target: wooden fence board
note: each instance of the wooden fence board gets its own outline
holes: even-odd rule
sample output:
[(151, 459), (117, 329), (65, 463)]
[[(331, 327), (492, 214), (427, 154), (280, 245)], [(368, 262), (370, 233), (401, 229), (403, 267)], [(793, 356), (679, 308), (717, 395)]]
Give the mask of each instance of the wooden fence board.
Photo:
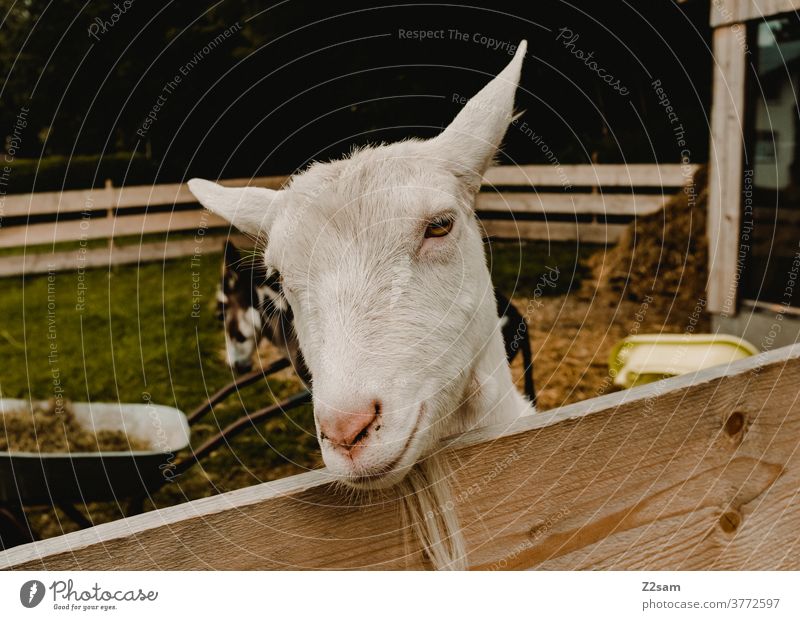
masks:
[(508, 213), (565, 214), (641, 216), (658, 212), (664, 205), (666, 198), (660, 195), (602, 194), (566, 194), (517, 192), (501, 193), (482, 192), (477, 196), (476, 209), (480, 211)]
[[(152, 186), (102, 187), (91, 190), (67, 190), (63, 192), (40, 192), (32, 194), (18, 194), (6, 196), (3, 203), (4, 217), (23, 216), (31, 214), (66, 213), (101, 211), (113, 208), (122, 208), (154, 205), (188, 204), (198, 202), (185, 184), (160, 184)], [(233, 187), (251, 185), (276, 189), (280, 188), (286, 180), (286, 176), (220, 180), (221, 185)]]
[[(451, 439), (445, 448), (454, 466), (454, 504), (466, 536), (471, 566), (476, 569), (532, 568), (695, 569), (800, 569), (800, 445), (800, 405), (796, 387), (800, 378), (800, 344), (737, 362), (523, 418), (508, 427), (488, 427)], [(359, 505), (345, 500), (333, 490), (322, 470), (153, 512), (0, 553), (0, 567), (35, 570), (114, 569), (423, 568), (420, 552), (404, 534), (396, 499), (390, 492), (381, 501)]]
[[(30, 275), (73, 270), (79, 267), (96, 268), (111, 265), (136, 264), (152, 261), (160, 261), (189, 256), (196, 252), (198, 245), (194, 240), (168, 239), (163, 241), (138, 244), (114, 245), (107, 248), (94, 248), (81, 253), (82, 263), (78, 261), (79, 255), (77, 250), (46, 252), (28, 252), (23, 254), (0, 257), (0, 278), (24, 274)], [(481, 220), (485, 236), (495, 239), (567, 241), (577, 239), (585, 243), (611, 244), (617, 242), (627, 225), (617, 224), (530, 221), (490, 220)], [(200, 247), (201, 253), (221, 251), (223, 239), (229, 238), (239, 247), (252, 247), (252, 241), (239, 233), (208, 235)]]
[(4, 217), (15, 217), (36, 214), (79, 212), (86, 210), (93, 211), (109, 208), (112, 203), (112, 196), (107, 187), (83, 190), (72, 190), (61, 192), (39, 192), (31, 194), (14, 194), (5, 196), (3, 203), (3, 211)]
[(491, 186), (564, 186), (565, 182), (571, 186), (602, 187), (681, 187), (687, 185), (697, 168), (697, 165), (667, 164), (576, 164), (559, 166), (547, 165), (500, 166), (489, 169), (484, 177), (484, 184)]
[(238, 234), (234, 235), (210, 235), (197, 239), (166, 239), (162, 241), (120, 245), (115, 244), (107, 247), (78, 250), (28, 253), (21, 255), (0, 257), (0, 277), (5, 277), (23, 274), (31, 275), (62, 271), (72, 271), (80, 268), (87, 269), (105, 267), (114, 265), (137, 264), (168, 260), (200, 254), (221, 252), (225, 240), (229, 239), (241, 247), (247, 247), (252, 241)]
[(586, 222), (538, 221), (482, 219), (481, 223), (484, 230), (484, 236), (496, 239), (513, 240), (536, 240), (565, 241), (578, 240), (583, 243), (612, 244), (617, 242), (628, 225), (622, 224), (606, 224), (594, 222)]
[[(140, 206), (195, 203), (196, 200), (185, 184), (160, 184), (155, 186), (102, 187), (91, 190), (69, 190), (62, 192), (46, 192), (5, 196), (3, 205), (5, 217), (52, 213), (71, 213)], [(586, 165), (575, 165), (563, 166), (575, 185), (610, 187), (681, 187), (687, 183), (686, 172), (694, 173), (695, 165), (683, 170), (679, 164), (656, 165), (648, 164), (616, 165), (605, 164), (596, 166)], [(490, 169), (485, 178), (486, 185), (527, 186), (557, 186), (561, 184), (558, 170), (551, 165), (534, 165), (530, 166), (501, 166)], [(278, 189), (289, 179), (285, 176), (274, 176), (249, 179), (232, 179), (219, 181), (224, 185), (233, 187), (251, 185)]]
[[(697, 166), (639, 164), (629, 165), (597, 165), (569, 165), (556, 168), (550, 165), (504, 166), (490, 169), (486, 176), (486, 184), (550, 188), (559, 186), (566, 174), (573, 186), (594, 187), (595, 191), (545, 192), (508, 192), (484, 191), (478, 195), (477, 206), (489, 234), (496, 238), (563, 241), (579, 239), (588, 243), (616, 243), (624, 227), (621, 223), (542, 221), (510, 221), (493, 218), (494, 213), (611, 216), (627, 219), (656, 212), (663, 206), (666, 194), (686, 183)], [(0, 229), (0, 248), (26, 247), (87, 239), (108, 239), (134, 235), (197, 230), (202, 227), (229, 228), (228, 224), (200, 208), (161, 213), (135, 214), (125, 210), (137, 207), (197, 204), (186, 184), (169, 184), (115, 188), (110, 185), (92, 190), (76, 190), (5, 196), (0, 204), (5, 219)], [(17, 257), (0, 258), (0, 276), (68, 269), (74, 263), (68, 253), (44, 252), (54, 260), (34, 257), (32, 249), (24, 263)], [(137, 262), (150, 255), (155, 260), (192, 254), (190, 244), (174, 241), (176, 245), (162, 253), (149, 247), (137, 259), (130, 250), (114, 254), (91, 250), (87, 265), (96, 266)], [(289, 177), (276, 176), (250, 179), (232, 179), (220, 182), (229, 186), (254, 185), (275, 188), (283, 186)], [(672, 188), (657, 194), (630, 193), (636, 187)], [(40, 216), (40, 221), (8, 223), (8, 217)], [(86, 218), (56, 220), (56, 214), (86, 213)], [(110, 262), (102, 263), (104, 255)]]
[(167, 232), (200, 230), (202, 228), (230, 228), (230, 224), (220, 217), (205, 210), (198, 210), (120, 216), (113, 218), (95, 218), (84, 220), (72, 220), (61, 222), (50, 222), (0, 229), (0, 248), (26, 246), (89, 239), (97, 239)]

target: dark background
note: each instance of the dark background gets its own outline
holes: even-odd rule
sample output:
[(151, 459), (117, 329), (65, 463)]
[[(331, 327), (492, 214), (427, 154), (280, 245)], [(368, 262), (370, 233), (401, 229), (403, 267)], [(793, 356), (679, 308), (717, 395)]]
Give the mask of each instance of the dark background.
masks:
[[(457, 40), (400, 40), (397, 29), (456, 29), (471, 36), (476, 33), (515, 43), (526, 37), (530, 46), (516, 103), (525, 113), (523, 119), (547, 144), (561, 163), (679, 162), (680, 153), (665, 112), (659, 105), (650, 82), (660, 78), (684, 127), (693, 163), (707, 160), (711, 68), (707, 0), (569, 3), (552, 0), (519, 3), (475, 2), (470, 5), (419, 3), (390, 6), (359, 2), (178, 1), (159, 3), (137, 0), (97, 42), (86, 32), (96, 17), (108, 20), (116, 10), (111, 2), (0, 0), (3, 18), (0, 39), (0, 135), (10, 134), (22, 106), (29, 109), (8, 192), (89, 186), (111, 177), (116, 185), (176, 181), (197, 175), (222, 178), (289, 173), (312, 161), (340, 156), (354, 145), (433, 135), (459, 111), (452, 94), (472, 95), (511, 59), (507, 52)], [(135, 134), (165, 86), (200, 49), (238, 21), (243, 27), (201, 60), (166, 101), (143, 141)], [(565, 26), (580, 36), (575, 47), (594, 52), (597, 63), (631, 91), (626, 97), (611, 89), (556, 39), (558, 29)], [(547, 162), (541, 150), (523, 132), (510, 130), (503, 159), (520, 163)]]

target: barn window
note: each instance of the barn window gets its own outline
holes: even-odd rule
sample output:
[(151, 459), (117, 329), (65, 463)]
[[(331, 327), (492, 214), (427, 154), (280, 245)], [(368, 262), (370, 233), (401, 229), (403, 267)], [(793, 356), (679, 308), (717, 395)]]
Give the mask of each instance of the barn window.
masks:
[(750, 48), (753, 54), (747, 97), (748, 120), (742, 205), (742, 239), (749, 242), (745, 248), (740, 290), (742, 298), (800, 308), (800, 290), (796, 291), (794, 285), (800, 266), (800, 124), (798, 116), (798, 97), (800, 93), (800, 26), (796, 18), (782, 16), (753, 24)]

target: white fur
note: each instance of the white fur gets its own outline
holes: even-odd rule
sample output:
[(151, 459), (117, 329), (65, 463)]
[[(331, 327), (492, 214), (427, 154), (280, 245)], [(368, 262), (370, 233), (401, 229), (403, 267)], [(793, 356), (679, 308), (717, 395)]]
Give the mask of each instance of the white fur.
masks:
[(244, 310), (238, 309), (236, 319), (240, 333), (245, 337), (244, 341), (240, 342), (229, 337), (226, 330), (226, 360), (229, 366), (233, 367), (238, 364), (249, 364), (258, 345), (262, 324), (262, 319), (257, 309), (251, 307)]
[[(192, 180), (188, 185), (201, 203), (245, 231), (267, 237), (266, 264), (282, 273), (284, 292), (292, 309), (299, 342), (313, 380), (315, 417), (328, 416), (345, 415), (378, 399), (382, 410), (357, 453), (349, 454), (320, 437), (323, 457), (329, 470), (354, 487), (385, 487), (399, 482), (418, 461), (432, 454), (441, 438), (478, 426), (509, 422), (534, 409), (514, 387), (506, 359), (497, 310), (474, 208), (475, 194), (512, 118), (514, 96), (526, 47), (524, 40), (512, 62), (471, 100), (442, 134), (428, 141), (414, 140), (362, 149), (343, 160), (316, 164), (294, 178), (282, 191), (222, 188), (208, 181)], [(423, 238), (427, 221), (441, 213), (455, 217), (451, 234), (441, 238)]]
[(191, 191), (206, 208), (221, 215), (233, 223), (243, 232), (254, 236), (270, 228), (273, 216), (280, 207), (272, 202), (280, 203), (281, 192), (259, 187), (247, 187), (241, 188), (225, 187), (210, 181), (196, 178), (188, 181), (187, 185)]
[(261, 286), (256, 288), (259, 304), (263, 304), (264, 300), (268, 298), (279, 312), (288, 312), (289, 307), (281, 293), (268, 286)]

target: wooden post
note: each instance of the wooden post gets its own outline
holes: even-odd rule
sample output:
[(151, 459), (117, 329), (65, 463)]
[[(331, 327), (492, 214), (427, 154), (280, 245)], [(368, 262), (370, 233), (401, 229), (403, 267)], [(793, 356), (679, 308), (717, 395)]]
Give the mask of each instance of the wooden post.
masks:
[[(105, 200), (106, 204), (110, 206), (108, 208), (105, 212), (105, 217), (112, 219), (115, 217), (115, 212), (118, 205), (116, 203), (114, 194), (113, 181), (110, 179), (106, 179), (104, 184)], [(106, 247), (109, 259), (109, 266), (111, 263), (115, 247), (114, 235), (110, 235), (107, 241)]]
[(757, 19), (761, 20), (778, 14), (797, 10), (800, 6), (800, 0), (711, 0), (710, 15), (710, 26), (717, 27)]
[(725, 317), (735, 314), (739, 271), (738, 258), (740, 231), (744, 141), (743, 137), (746, 57), (747, 52), (741, 37), (744, 27), (741, 23), (716, 28), (713, 32), (714, 69), (713, 76), (713, 97), (709, 159), (708, 238), (709, 242), (708, 311)]

